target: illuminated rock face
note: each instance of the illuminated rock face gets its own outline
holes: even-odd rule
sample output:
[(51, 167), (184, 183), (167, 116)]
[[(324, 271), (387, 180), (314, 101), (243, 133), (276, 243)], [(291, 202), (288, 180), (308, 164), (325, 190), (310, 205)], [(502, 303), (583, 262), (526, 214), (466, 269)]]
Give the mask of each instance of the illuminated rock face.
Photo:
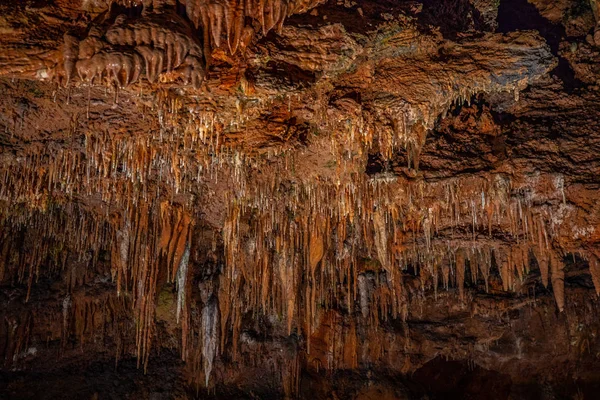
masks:
[(600, 137), (595, 2), (488, 1), (464, 0), (387, 2), (259, 1), (61, 1), (24, 4), (15, 1), (0, 5), (0, 265), (0, 398), (499, 398), (595, 398), (599, 384), (600, 216)]

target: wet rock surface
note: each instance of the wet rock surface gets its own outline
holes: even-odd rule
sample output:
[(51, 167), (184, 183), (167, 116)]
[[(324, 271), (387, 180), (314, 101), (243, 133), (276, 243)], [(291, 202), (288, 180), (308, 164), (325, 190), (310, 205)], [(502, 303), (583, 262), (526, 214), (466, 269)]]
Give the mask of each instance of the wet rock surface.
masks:
[(302, 1), (205, 0), (59, 1), (5, 1), (0, 6), (0, 395), (9, 399), (118, 399), (251, 398), (396, 399), (593, 399), (600, 388), (599, 302), (600, 284), (600, 120), (596, 1), (578, 0)]

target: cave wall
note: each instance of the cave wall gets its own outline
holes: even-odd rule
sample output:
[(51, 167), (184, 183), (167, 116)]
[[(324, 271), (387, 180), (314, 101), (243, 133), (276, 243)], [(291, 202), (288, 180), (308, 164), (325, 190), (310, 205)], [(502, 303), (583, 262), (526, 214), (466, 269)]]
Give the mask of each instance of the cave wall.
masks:
[(93, 1), (57, 0), (50, 2), (5, 2), (0, 5), (0, 316), (0, 396), (8, 398), (362, 398), (593, 398), (599, 387), (598, 299), (600, 292), (600, 117), (598, 99), (596, 3), (578, 0), (550, 2), (520, 0), (366, 1)]

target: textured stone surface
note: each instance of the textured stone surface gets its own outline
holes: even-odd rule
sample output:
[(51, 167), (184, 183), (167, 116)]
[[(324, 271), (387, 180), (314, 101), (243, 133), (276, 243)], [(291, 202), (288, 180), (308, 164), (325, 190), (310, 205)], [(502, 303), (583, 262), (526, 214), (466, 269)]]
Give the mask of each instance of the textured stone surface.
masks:
[(594, 398), (599, 388), (600, 198), (600, 114), (594, 4), (583, 1), (548, 2), (519, 0), (367, 1), (91, 1), (59, 0), (52, 2), (3, 2), (0, 12), (0, 398), (322, 398), (326, 399), (459, 398)]

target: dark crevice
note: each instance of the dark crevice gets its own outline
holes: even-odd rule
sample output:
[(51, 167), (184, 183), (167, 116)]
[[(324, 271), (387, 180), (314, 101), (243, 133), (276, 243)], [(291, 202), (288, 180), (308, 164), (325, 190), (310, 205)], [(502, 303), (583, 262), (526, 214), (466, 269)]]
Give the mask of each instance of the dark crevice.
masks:
[(382, 159), (380, 154), (372, 154), (372, 153), (368, 155), (368, 159), (366, 167), (366, 171), (365, 171), (367, 175), (374, 175), (383, 172), (385, 168), (385, 164)]
[(550, 73), (562, 81), (565, 89), (568, 93), (572, 93), (576, 89), (582, 87), (583, 83), (577, 79), (573, 70), (566, 59), (559, 55), (559, 49), (560, 43), (566, 36), (565, 30), (563, 26), (559, 24), (554, 24), (542, 16), (536, 7), (526, 0), (501, 0), (498, 11), (498, 27), (497, 32), (502, 33), (507, 33), (517, 31), (531, 30), (538, 31), (546, 41), (551, 50), (552, 54), (558, 58), (558, 65)]
[(321, 5), (306, 13), (293, 14), (286, 19), (286, 26), (302, 26), (321, 27), (327, 25), (339, 23), (344, 26), (344, 28), (348, 33), (363, 35), (367, 32), (376, 29), (376, 27), (387, 20), (391, 16), (396, 17), (400, 15), (411, 15), (414, 11), (412, 10), (413, 2), (407, 1), (382, 0), (375, 2), (348, 2), (344, 5), (334, 1), (328, 1)]
[(423, 392), (431, 399), (460, 399), (471, 398), (504, 399), (509, 398), (512, 382), (510, 376), (494, 371), (490, 371), (461, 360), (449, 360), (442, 357), (437, 357), (420, 367), (413, 375), (414, 381), (419, 384)]
[(459, 33), (470, 31), (481, 31), (485, 30), (485, 24), (480, 13), (469, 0), (423, 0), (423, 9), (421, 15), (420, 22), (426, 25), (439, 27), (440, 31), (445, 38), (456, 39)]

